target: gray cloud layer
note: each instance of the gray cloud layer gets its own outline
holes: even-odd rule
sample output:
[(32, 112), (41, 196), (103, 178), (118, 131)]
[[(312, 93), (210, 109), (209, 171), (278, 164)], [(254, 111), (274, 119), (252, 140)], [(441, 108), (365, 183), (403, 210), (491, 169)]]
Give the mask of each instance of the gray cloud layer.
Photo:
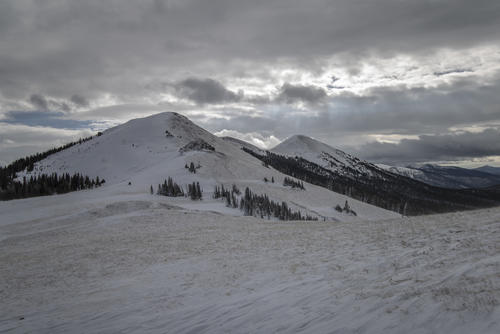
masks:
[(89, 103), (86, 98), (80, 95), (76, 94), (75, 94), (71, 97), (70, 101), (74, 103), (79, 106), (86, 107), (90, 104)]
[[(170, 110), (187, 113), (212, 131), (234, 130), (244, 133), (272, 134), (281, 139), (298, 132), (308, 134), (335, 146), (358, 144), (374, 135), (423, 135), (448, 134), (453, 137), (451, 128), (481, 123), (486, 128), (500, 122), (500, 75), (498, 68), (486, 71), (496, 63), (477, 53), (478, 48), (493, 47), (486, 55), (493, 57), (500, 49), (500, 2), (488, 0), (447, 0), (425, 1), (401, 0), (356, 1), (350, 0), (256, 0), (144, 0), (87, 0), (17, 0), (0, 2), (0, 121), (22, 124), (73, 128), (97, 120), (111, 123), (146, 115), (153, 111)], [(372, 75), (369, 68), (402, 55), (416, 62), (398, 71), (390, 71), (400, 60), (386, 66), (381, 76)], [(470, 53), (471, 63), (448, 64), (445, 58), (431, 58), (443, 50)], [(411, 147), (406, 141), (395, 147), (383, 144), (363, 148), (380, 150), (374, 159), (382, 158), (383, 151), (396, 160), (390, 149), (407, 159), (402, 149)], [(409, 76), (415, 69), (420, 70), (420, 83), (415, 85)], [(172, 94), (176, 99), (164, 99), (164, 94)], [(441, 80), (438, 84), (429, 81), (435, 78)], [(422, 144), (427, 136), (416, 141)], [(52, 113), (23, 113), (19, 111)], [(320, 77), (330, 78), (324, 83)], [(477, 72), (482, 65), (486, 70)]]
[(393, 0), (365, 1), (339, 0), (335, 1), (319, 0), (304, 1), (294, 0), (249, 1), (225, 0), (213, 1), (197, 0), (175, 1), (55, 1), (18, 0), (14, 2), (2, 1), (0, 13), (0, 37), (2, 44), (0, 55), (0, 89), (4, 95), (15, 96), (39, 89), (42, 93), (61, 97), (83, 92), (96, 94), (103, 91), (130, 94), (140, 79), (181, 71), (204, 71), (203, 76), (231, 72), (235, 61), (273, 63), (279, 56), (304, 67), (320, 66), (319, 57), (342, 53), (351, 62), (371, 51), (386, 56), (403, 52), (426, 53), (435, 48), (460, 48), (483, 43), (498, 43), (500, 27), (500, 3), (488, 0), (408, 1)]
[(364, 145), (359, 153), (368, 160), (386, 162), (411, 162), (434, 161), (457, 160), (490, 156), (500, 156), (500, 130), (490, 128), (478, 133), (467, 132), (450, 135), (423, 135), (416, 139), (403, 139), (399, 144), (374, 142)]

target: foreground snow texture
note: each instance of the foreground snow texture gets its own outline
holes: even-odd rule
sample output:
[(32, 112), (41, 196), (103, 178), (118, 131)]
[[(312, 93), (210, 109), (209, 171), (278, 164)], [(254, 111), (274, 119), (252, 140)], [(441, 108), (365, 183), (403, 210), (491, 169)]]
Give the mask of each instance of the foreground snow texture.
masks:
[(95, 198), (95, 192), (84, 191), (71, 194), (0, 203), (0, 301), (0, 333), (117, 333), (249, 333), (296, 332), (319, 333), (429, 333), (433, 332), (474, 333), (500, 333), (500, 209), (380, 221), (334, 222), (275, 222), (246, 217), (233, 217), (213, 212), (200, 212), (184, 209), (159, 196), (132, 194)]

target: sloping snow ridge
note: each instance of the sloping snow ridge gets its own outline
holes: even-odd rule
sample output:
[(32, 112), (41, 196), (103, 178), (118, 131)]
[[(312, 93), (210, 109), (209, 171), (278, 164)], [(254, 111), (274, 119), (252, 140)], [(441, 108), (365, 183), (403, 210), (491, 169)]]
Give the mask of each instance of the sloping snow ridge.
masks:
[[(226, 208), (221, 201), (211, 199), (215, 185), (223, 184), (227, 186), (236, 185), (243, 191), (248, 186), (255, 194), (267, 194), (271, 200), (287, 202), (294, 210), (299, 210), (304, 214), (310, 214), (322, 220), (352, 221), (368, 218), (385, 218), (398, 217), (398, 214), (307, 183), (305, 192), (282, 186), (285, 175), (271, 168), (264, 167), (260, 161), (241, 149), (241, 142), (228, 140), (215, 136), (192, 122), (187, 118), (177, 113), (167, 112), (140, 119), (135, 119), (106, 131), (100, 136), (50, 156), (35, 165), (33, 173), (78, 173), (106, 180), (107, 187), (112, 187), (117, 195), (122, 192), (141, 194), (149, 191), (151, 184), (154, 189), (168, 177), (172, 177), (176, 183), (184, 187), (193, 182), (199, 182), (204, 192), (204, 200), (199, 202), (177, 199), (181, 206), (206, 211), (218, 211), (226, 214), (241, 215), (239, 210)], [(333, 208), (337, 205), (343, 206), (346, 200), (358, 216), (357, 217), (338, 212)], [(183, 167), (191, 162), (200, 166), (195, 175)], [(265, 183), (263, 178), (275, 179), (275, 183)]]
[[(107, 179), (103, 187), (64, 194), (0, 202), (0, 333), (345, 333), (500, 333), (500, 208), (407, 218), (307, 183), (304, 191), (283, 186), (284, 175), (244, 152), (239, 141), (218, 138), (177, 113), (164, 113), (135, 120), (105, 131), (103, 135), (50, 156), (36, 164), (33, 173), (80, 173)], [(295, 209), (323, 218), (315, 222), (271, 220), (242, 216), (241, 212), (211, 198), (214, 185), (249, 187), (255, 194), (267, 194), (271, 199), (286, 201)], [(356, 158), (306, 137), (295, 136), (275, 149), (282, 154), (299, 154), (330, 168), (365, 168), (365, 163), (356, 164)], [(151, 195), (148, 190), (170, 176), (182, 186), (197, 181), (204, 187), (203, 200), (194, 202), (187, 198)], [(359, 216), (352, 216), (337, 212), (333, 207), (347, 201)], [(200, 167), (192, 174), (184, 166), (192, 162)], [(275, 179), (275, 183), (262, 181), (264, 177)]]

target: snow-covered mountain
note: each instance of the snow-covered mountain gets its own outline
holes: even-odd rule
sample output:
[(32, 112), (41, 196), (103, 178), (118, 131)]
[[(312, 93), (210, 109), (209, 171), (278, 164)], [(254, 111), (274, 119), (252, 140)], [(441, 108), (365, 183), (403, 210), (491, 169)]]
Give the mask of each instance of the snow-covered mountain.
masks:
[[(220, 138), (210, 133), (178, 113), (165, 112), (145, 118), (135, 119), (105, 131), (101, 135), (51, 155), (41, 161), (36, 163), (32, 172), (19, 173), (17, 178), (44, 173), (78, 173), (107, 180), (105, 184), (118, 192), (137, 193), (149, 192), (150, 186), (155, 187), (168, 177), (172, 177), (174, 181), (184, 187), (193, 182), (199, 182), (204, 192), (204, 201), (195, 203), (191, 201), (178, 199), (179, 205), (200, 210), (216, 211), (236, 215), (242, 214), (239, 210), (226, 208), (223, 202), (211, 200), (212, 193), (216, 185), (236, 185), (243, 190), (248, 186), (255, 194), (267, 194), (273, 201), (285, 201), (294, 209), (314, 216), (319, 219), (348, 220), (376, 217), (395, 217), (397, 214), (328, 190), (316, 185), (306, 184), (305, 191), (283, 187), (283, 181), (286, 176), (272, 168), (263, 166), (262, 162), (241, 149), (242, 141)], [(358, 215), (357, 217), (336, 211), (335, 205), (344, 205), (346, 199)], [(199, 167), (195, 173), (191, 173), (184, 167), (192, 162)], [(275, 179), (274, 183), (263, 181)]]
[(411, 215), (453, 211), (498, 205), (500, 196), (495, 189), (481, 191), (464, 189), (463, 190), (447, 189), (426, 184), (416, 179), (414, 175), (407, 169), (406, 174), (394, 172), (359, 159), (342, 151), (303, 135), (297, 135), (289, 138), (264, 155), (247, 149), (251, 153), (265, 163), (283, 172), (319, 185), (329, 189), (372, 204), (398, 212)]
[(341, 174), (346, 175), (358, 174), (368, 176), (373, 175), (373, 171), (378, 168), (360, 159), (312, 138), (302, 135), (293, 135), (270, 150), (275, 153), (294, 157), (295, 156), (301, 157), (318, 165)]
[(400, 175), (412, 178), (428, 184), (440, 187), (447, 188), (463, 189), (470, 188), (482, 188), (489, 187), (500, 184), (500, 175), (495, 175), (480, 169), (469, 169), (452, 166), (442, 166), (430, 164), (426, 164), (418, 166), (413, 166), (401, 167), (378, 164), (379, 167)]

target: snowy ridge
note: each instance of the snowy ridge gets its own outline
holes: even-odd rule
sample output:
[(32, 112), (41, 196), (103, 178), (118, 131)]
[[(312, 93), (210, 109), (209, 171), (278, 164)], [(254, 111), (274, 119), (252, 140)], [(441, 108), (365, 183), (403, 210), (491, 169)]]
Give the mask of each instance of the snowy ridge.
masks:
[(414, 168), (397, 166), (393, 166), (382, 164), (376, 164), (376, 166), (380, 168), (391, 172), (397, 174), (415, 179), (419, 179), (419, 176), (423, 176), (423, 172), (419, 170)]
[[(155, 190), (157, 185), (170, 176), (180, 185), (184, 187), (193, 182), (199, 182), (204, 191), (204, 200), (196, 203), (189, 200), (171, 199), (180, 205), (198, 210), (222, 212), (226, 214), (241, 215), (239, 210), (225, 208), (224, 203), (210, 199), (215, 185), (236, 185), (243, 190), (248, 187), (256, 194), (267, 194), (273, 201), (285, 201), (295, 210), (299, 210), (304, 214), (311, 214), (321, 219), (348, 221), (374, 217), (384, 218), (397, 217), (398, 214), (367, 204), (313, 185), (306, 185), (306, 191), (302, 192), (282, 186), (285, 175), (271, 168), (264, 167), (261, 161), (241, 150), (241, 143), (217, 137), (192, 122), (186, 117), (176, 113), (165, 112), (145, 118), (135, 119), (106, 131), (100, 136), (52, 155), (36, 164), (33, 173), (78, 173), (106, 180), (106, 187), (112, 186), (117, 192), (138, 193), (148, 192), (151, 184)], [(333, 210), (336, 205), (343, 205), (347, 199), (359, 217), (353, 217)], [(191, 162), (202, 167), (194, 174), (183, 167)], [(263, 182), (264, 178), (277, 180), (274, 184)], [(19, 177), (30, 174), (20, 172)]]

